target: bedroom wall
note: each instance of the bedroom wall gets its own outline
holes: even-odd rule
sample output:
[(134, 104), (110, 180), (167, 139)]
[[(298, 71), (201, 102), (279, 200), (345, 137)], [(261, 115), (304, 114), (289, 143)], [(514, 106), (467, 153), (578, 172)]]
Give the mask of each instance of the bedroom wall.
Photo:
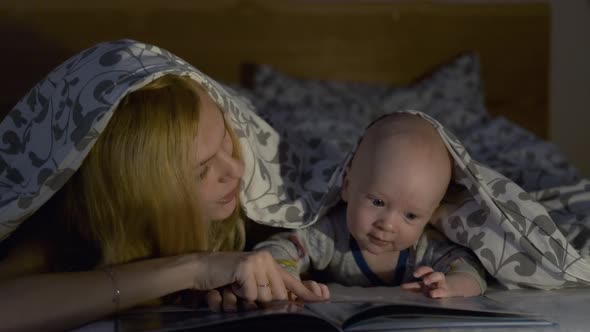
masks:
[[(590, 121), (590, 66), (588, 62), (590, 58), (590, 0), (429, 0), (432, 2), (494, 3), (503, 2), (542, 2), (551, 4), (552, 10), (550, 88), (550, 140), (557, 144), (586, 177), (590, 178), (590, 130), (586, 129)], [(56, 62), (52, 59), (67, 57), (58, 50), (53, 50), (46, 53), (29, 66), (30, 71), (45, 72), (52, 68)], [(27, 81), (20, 87), (18, 82), (11, 82), (2, 93), (8, 94), (12, 91), (19, 91), (18, 96), (30, 86)], [(4, 45), (10, 45), (15, 38), (30, 37), (25, 30), (3, 36)], [(20, 68), (12, 66), (5, 66), (4, 71), (6, 77), (15, 77)], [(410, 0), (369, 0), (374, 1), (407, 2)], [(322, 0), (326, 1), (361, 1), (365, 0)], [(13, 0), (16, 4), (24, 1)], [(428, 0), (416, 0), (423, 2), (428, 2)], [(304, 1), (319, 1), (317, 0), (300, 0)], [(6, 22), (0, 22), (1, 27)], [(0, 3), (9, 2), (5, 0)]]
[[(550, 140), (557, 144), (585, 177), (590, 178), (590, 131), (588, 127), (590, 123), (590, 0), (503, 0), (502, 2), (516, 3), (531, 2), (541, 2), (550, 3), (552, 10), (550, 88)], [(495, 0), (434, 0), (433, 2), (487, 3), (499, 1)]]
[[(541, 2), (550, 3), (552, 10), (550, 86), (550, 140), (557, 144), (585, 177), (590, 178), (590, 131), (588, 127), (590, 123), (590, 0), (505, 0), (501, 2), (517, 3), (528, 2)], [(464, 3), (477, 2), (499, 2), (494, 0), (438, 0), (442, 2), (460, 2)]]
[(551, 119), (550, 138), (563, 149), (565, 153), (586, 177), (590, 177), (590, 131), (587, 127), (590, 123), (590, 0), (552, 0), (552, 33), (551, 66), (550, 109)]

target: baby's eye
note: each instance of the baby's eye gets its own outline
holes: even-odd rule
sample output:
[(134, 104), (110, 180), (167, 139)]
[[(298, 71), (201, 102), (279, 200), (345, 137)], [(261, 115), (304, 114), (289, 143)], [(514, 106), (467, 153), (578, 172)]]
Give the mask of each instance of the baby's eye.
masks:
[(208, 173), (210, 169), (210, 165), (209, 167), (208, 165), (204, 167), (203, 171), (199, 174), (199, 178), (202, 180), (205, 178)]
[(413, 220), (417, 218), (417, 215), (413, 213), (410, 212), (405, 214), (406, 219), (411, 220)]
[(379, 207), (383, 207), (385, 205), (383, 200), (376, 198), (372, 198), (371, 201), (371, 203), (375, 206)]

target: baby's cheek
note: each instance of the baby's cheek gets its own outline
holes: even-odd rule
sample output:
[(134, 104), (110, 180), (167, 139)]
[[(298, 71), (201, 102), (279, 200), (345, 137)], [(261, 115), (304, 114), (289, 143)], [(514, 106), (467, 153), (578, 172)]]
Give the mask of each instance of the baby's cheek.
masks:
[(363, 230), (362, 223), (359, 222), (358, 219), (354, 220), (348, 219), (347, 222), (349, 231), (354, 238), (358, 240), (358, 235), (362, 233), (366, 233)]
[(370, 228), (371, 222), (369, 218), (365, 215), (361, 213), (359, 213), (352, 218), (348, 220), (349, 226), (350, 229), (361, 230), (365, 230), (369, 228)]
[(400, 236), (398, 236), (399, 239), (403, 239), (404, 242), (404, 246), (408, 247), (412, 245), (417, 242), (422, 233), (421, 229), (417, 229), (415, 228), (413, 229), (406, 229), (405, 231), (401, 232), (400, 231)]

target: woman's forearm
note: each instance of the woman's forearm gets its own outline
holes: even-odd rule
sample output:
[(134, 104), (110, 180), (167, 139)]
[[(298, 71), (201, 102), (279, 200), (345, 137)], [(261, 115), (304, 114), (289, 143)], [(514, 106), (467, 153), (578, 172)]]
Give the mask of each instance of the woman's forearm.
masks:
[[(111, 314), (117, 310), (117, 305), (113, 301), (117, 289), (120, 291), (118, 309), (123, 310), (180, 290), (192, 288), (201, 291), (211, 290), (234, 283), (238, 285), (236, 295), (248, 301), (286, 300), (289, 292), (302, 301), (325, 301), (329, 295), (320, 296), (307, 289), (300, 281), (292, 277), (277, 264), (267, 251), (259, 252), (229, 252), (197, 253), (174, 257), (154, 259), (133, 263), (124, 264), (113, 267), (115, 282), (111, 279), (108, 269), (84, 272), (51, 274), (34, 274), (24, 277), (0, 280), (0, 330), (61, 330), (75, 327)], [(261, 290), (260, 284), (268, 284), (271, 288), (271, 293)]]
[[(0, 281), (0, 330), (61, 330), (74, 327), (104, 317), (118, 310), (122, 310), (174, 292), (192, 287), (196, 265), (194, 254), (175, 257), (154, 259), (111, 267), (114, 283), (107, 269), (83, 272), (38, 274), (9, 280)], [(118, 305), (115, 300), (117, 289), (119, 290)]]

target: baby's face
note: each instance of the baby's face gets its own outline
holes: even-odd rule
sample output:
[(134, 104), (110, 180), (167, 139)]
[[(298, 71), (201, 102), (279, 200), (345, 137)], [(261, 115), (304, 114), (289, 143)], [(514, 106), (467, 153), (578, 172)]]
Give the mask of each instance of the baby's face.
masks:
[[(447, 188), (450, 176), (450, 165), (445, 165), (444, 162), (450, 163), (449, 159), (441, 159), (442, 155), (427, 149), (418, 149), (416, 145), (399, 137), (391, 137), (359, 150), (347, 175), (342, 193), (343, 199), (348, 202), (347, 219), (349, 230), (356, 240), (361, 250), (376, 254), (392, 251), (401, 251), (411, 246), (418, 240), (425, 226), (438, 206)], [(442, 153), (446, 156), (446, 148)]]

